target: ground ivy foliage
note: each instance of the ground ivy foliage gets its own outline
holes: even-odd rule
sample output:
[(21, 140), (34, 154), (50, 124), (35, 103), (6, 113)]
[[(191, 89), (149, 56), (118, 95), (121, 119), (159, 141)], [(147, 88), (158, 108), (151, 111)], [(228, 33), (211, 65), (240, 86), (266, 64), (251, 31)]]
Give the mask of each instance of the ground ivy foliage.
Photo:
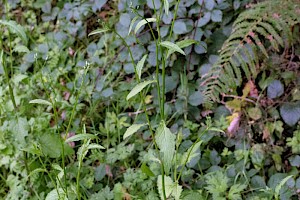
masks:
[[(284, 49), (276, 48), (265, 49), (269, 57), (256, 63), (263, 70), (248, 81), (240, 74), (240, 87), (219, 95), (220, 101), (211, 103), (204, 92), (208, 72), (217, 75), (212, 69), (220, 60), (219, 54), (224, 42), (231, 34), (233, 24), (242, 12), (254, 10), (256, 1), (246, 0), (139, 0), (126, 1), (88, 0), (82, 1), (4, 0), (0, 6), (0, 180), (0, 196), (4, 199), (45, 199), (49, 200), (68, 199), (220, 199), (298, 199), (300, 187), (298, 169), (300, 165), (299, 84), (299, 23), (295, 23), (299, 5), (294, 3), (295, 12), (289, 15), (293, 20), (290, 37), (292, 43)], [(271, 43), (275, 48), (273, 38), (281, 42), (280, 36), (271, 32), (256, 37), (265, 45)], [(237, 81), (228, 77), (219, 85), (212, 85), (218, 91), (220, 85)], [(281, 17), (274, 10), (268, 22)], [(244, 44), (248, 47), (255, 41), (254, 36)], [(238, 76), (237, 71), (228, 70), (224, 73)], [(264, 33), (264, 25), (259, 30)]]

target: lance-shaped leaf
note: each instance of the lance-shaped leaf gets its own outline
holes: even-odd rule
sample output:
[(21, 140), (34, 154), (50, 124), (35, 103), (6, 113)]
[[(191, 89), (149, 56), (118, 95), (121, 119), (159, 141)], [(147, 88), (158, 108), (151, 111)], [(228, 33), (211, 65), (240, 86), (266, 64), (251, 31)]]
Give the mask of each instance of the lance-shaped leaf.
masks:
[[(198, 42), (195, 40), (190, 39), (187, 39), (177, 42), (176, 43), (177, 46), (182, 49), (183, 48), (187, 47), (193, 44), (195, 44)], [(167, 58), (173, 53), (176, 51), (172, 50), (169, 49), (167, 54)]]
[(90, 143), (87, 147), (87, 149), (106, 149), (104, 147), (98, 144), (92, 143), (91, 145)]
[(146, 24), (151, 22), (155, 22), (156, 20), (156, 18), (147, 18), (145, 19), (144, 19), (139, 22), (138, 23), (135, 28), (135, 32), (134, 30), (135, 34), (136, 34), (141, 27)]
[(129, 35), (132, 29), (134, 24), (137, 20), (139, 17), (140, 16), (135, 16), (132, 20), (130, 24), (130, 25), (129, 29), (128, 34)]
[(111, 29), (105, 28), (101, 29), (97, 29), (88, 34), (88, 36), (89, 36), (102, 33), (109, 31)]
[(166, 15), (170, 14), (169, 13), (169, 1), (168, 0), (164, 0), (164, 7)]
[(200, 159), (200, 151), (198, 151), (202, 142), (203, 141), (200, 141), (195, 144), (194, 144), (184, 153), (181, 161), (181, 165), (185, 165), (191, 162), (192, 159), (197, 157), (198, 155)]
[(147, 124), (134, 124), (129, 127), (127, 129), (123, 137), (124, 140), (135, 133), (136, 132), (143, 126)]
[(12, 21), (0, 20), (0, 26), (1, 24), (8, 27), (12, 33), (16, 33), (22, 40), (25, 45), (27, 45), (28, 41), (28, 39), (25, 32), (24, 28), (20, 25), (18, 24), (14, 21)]
[(176, 44), (173, 43), (168, 41), (163, 41), (165, 42), (161, 42), (160, 45), (166, 48), (170, 51), (174, 51), (175, 53), (175, 51), (180, 53), (184, 55), (185, 55), (184, 51)]
[(45, 105), (52, 106), (52, 105), (49, 101), (41, 99), (35, 99), (28, 102), (31, 104), (40, 104)]
[(148, 80), (150, 81), (146, 81), (138, 84), (132, 89), (128, 95), (127, 94), (126, 100), (128, 100), (140, 92), (144, 88), (150, 84), (155, 82), (155, 80)]
[(76, 135), (75, 135), (65, 140), (66, 143), (71, 142), (83, 140), (88, 139), (94, 139), (98, 137), (92, 134), (78, 134)]
[(141, 60), (137, 63), (136, 70), (139, 78), (141, 78), (141, 74), (145, 61), (147, 57), (147, 54), (143, 56)]
[(176, 136), (173, 134), (171, 132), (169, 128), (167, 128), (164, 121), (162, 121), (157, 129), (155, 137), (155, 140), (159, 149), (160, 149), (161, 157), (163, 164), (164, 164), (165, 174), (168, 174), (171, 168), (172, 164), (173, 157), (175, 152), (175, 144)]

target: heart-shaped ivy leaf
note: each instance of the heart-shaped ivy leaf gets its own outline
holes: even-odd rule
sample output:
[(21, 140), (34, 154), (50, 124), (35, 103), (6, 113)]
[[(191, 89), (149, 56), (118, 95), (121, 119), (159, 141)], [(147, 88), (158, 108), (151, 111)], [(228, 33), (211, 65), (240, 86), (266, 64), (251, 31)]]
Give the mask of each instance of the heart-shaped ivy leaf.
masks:
[(278, 80), (275, 80), (271, 82), (267, 89), (267, 94), (268, 98), (269, 98), (273, 99), (281, 96), (284, 92), (284, 87), (282, 83)]
[(296, 102), (290, 103), (284, 103), (280, 108), (280, 112), (282, 119), (283, 117), (284, 122), (290, 126), (294, 126), (300, 119), (300, 101)]

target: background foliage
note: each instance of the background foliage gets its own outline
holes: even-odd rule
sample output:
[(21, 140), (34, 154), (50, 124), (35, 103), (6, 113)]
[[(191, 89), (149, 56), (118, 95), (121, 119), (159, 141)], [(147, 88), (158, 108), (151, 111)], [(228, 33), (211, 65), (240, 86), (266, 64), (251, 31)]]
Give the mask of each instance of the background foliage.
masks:
[[(258, 2), (247, 0), (171, 0), (167, 1), (151, 0), (116, 1), (96, 0), (82, 1), (6, 0), (0, 6), (0, 43), (1, 47), (0, 78), (0, 196), (6, 199), (164, 199), (163, 189), (169, 199), (298, 199), (300, 187), (298, 169), (300, 165), (300, 130), (299, 21), (299, 1), (285, 1), (287, 6), (275, 4), (282, 1), (268, 1), (255, 6)], [(129, 50), (136, 64), (144, 58), (144, 64), (140, 72), (140, 78), (146, 81), (158, 76), (159, 81), (165, 79), (164, 124), (160, 120), (161, 111), (157, 88), (150, 85), (144, 88), (141, 96), (135, 96), (127, 102), (126, 97), (138, 83)], [(158, 50), (153, 35), (174, 43), (191, 38), (197, 42), (182, 48), (185, 54), (172, 53), (166, 61), (165, 75), (155, 73), (157, 68), (162, 72), (162, 51)], [(151, 18), (161, 11), (161, 24), (153, 23), (144, 25), (134, 34), (135, 25), (143, 18)], [(154, 138), (165, 162), (166, 174), (162, 175)], [(235, 55), (231, 49), (242, 43), (244, 48)], [(88, 35), (100, 27), (108, 30), (99, 34)], [(148, 121), (158, 133), (152, 138)], [(207, 86), (212, 86), (217, 92), (208, 93)], [(228, 64), (232, 67), (222, 68), (218, 73), (219, 66)], [(127, 133), (131, 124), (140, 124)], [(169, 14), (163, 9), (168, 2)], [(131, 25), (136, 16), (140, 19)], [(228, 45), (230, 57), (226, 57)], [(145, 105), (145, 110), (141, 109), (141, 102)], [(243, 68), (237, 72), (236, 66)], [(164, 189), (161, 181), (164, 176)], [(214, 103), (208, 99), (219, 100)], [(216, 76), (219, 83), (214, 82)]]

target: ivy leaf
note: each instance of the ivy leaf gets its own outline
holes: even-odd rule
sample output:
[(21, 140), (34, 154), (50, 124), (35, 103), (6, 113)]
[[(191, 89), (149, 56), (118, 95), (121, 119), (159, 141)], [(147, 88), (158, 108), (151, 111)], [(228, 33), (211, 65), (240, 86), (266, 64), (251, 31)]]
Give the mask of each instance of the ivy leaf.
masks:
[(280, 114), (284, 121), (284, 122), (290, 126), (294, 126), (300, 119), (300, 101), (296, 102), (288, 103), (284, 103), (280, 108)]
[(174, 30), (173, 30), (175, 34), (183, 34), (187, 32), (186, 22), (185, 24), (183, 21), (177, 21), (179, 20), (175, 21), (174, 26)]
[(234, 0), (233, 5), (234, 10), (235, 10), (239, 9), (241, 4), (240, 0)]
[(211, 13), (209, 12), (205, 12), (204, 16), (201, 17), (198, 21), (197, 27), (201, 27), (205, 25), (210, 21), (211, 17)]
[(268, 98), (269, 98), (273, 99), (281, 96), (284, 92), (284, 87), (282, 83), (278, 80), (273, 80), (275, 81), (272, 81), (269, 85), (267, 89), (267, 94)]
[(262, 146), (262, 145), (259, 144), (255, 144), (251, 149), (250, 154), (251, 160), (255, 168), (259, 169), (263, 167), (263, 162), (265, 158), (265, 152)]
[(134, 33), (136, 34), (141, 27), (146, 24), (152, 22), (156, 22), (156, 18), (148, 18), (144, 19), (139, 22), (138, 23), (135, 28)]
[(194, 49), (197, 54), (203, 54), (207, 52), (207, 44), (203, 41), (202, 40), (199, 44), (195, 45)]
[(124, 140), (132, 135), (139, 130), (142, 126), (147, 125), (145, 124), (133, 124), (129, 127), (128, 127), (123, 137)]
[(290, 157), (289, 160), (291, 164), (291, 166), (300, 167), (300, 156), (298, 155), (297, 155)]
[(204, 104), (204, 98), (201, 92), (200, 91), (196, 91), (190, 95), (188, 99), (188, 103), (193, 106), (198, 106), (202, 104), (203, 102)]
[(221, 22), (222, 20), (222, 12), (219, 10), (213, 10), (211, 14), (211, 20), (214, 22)]
[(92, 8), (93, 12), (96, 12), (97, 10), (101, 10), (102, 7), (106, 4), (107, 0), (96, 0), (98, 1), (94, 1), (96, 2), (94, 3)]
[(120, 23), (121, 24), (125, 27), (129, 27), (131, 23), (131, 18), (129, 14), (127, 13), (123, 13), (122, 15), (121, 13), (120, 20), (119, 19)]
[(204, 0), (206, 9), (209, 10), (213, 10), (213, 9), (215, 6), (215, 0)]
[(137, 94), (147, 86), (152, 83), (157, 82), (154, 80), (148, 80), (150, 81), (145, 81), (138, 84), (133, 88), (127, 96), (126, 99), (127, 101), (131, 98)]
[(169, 50), (178, 52), (184, 55), (185, 55), (184, 51), (176, 44), (173, 43), (168, 41), (163, 41), (165, 42), (161, 42), (160, 45), (167, 48)]
[(166, 126), (164, 121), (162, 121), (157, 129), (155, 137), (156, 142), (161, 154), (165, 169), (165, 173), (168, 174), (172, 165), (172, 162), (175, 151), (175, 144), (176, 136), (173, 134), (171, 132)]
[(251, 178), (251, 187), (253, 187), (255, 189), (261, 188), (265, 188), (266, 186), (266, 184), (264, 178), (263, 178), (260, 176), (257, 175)]

